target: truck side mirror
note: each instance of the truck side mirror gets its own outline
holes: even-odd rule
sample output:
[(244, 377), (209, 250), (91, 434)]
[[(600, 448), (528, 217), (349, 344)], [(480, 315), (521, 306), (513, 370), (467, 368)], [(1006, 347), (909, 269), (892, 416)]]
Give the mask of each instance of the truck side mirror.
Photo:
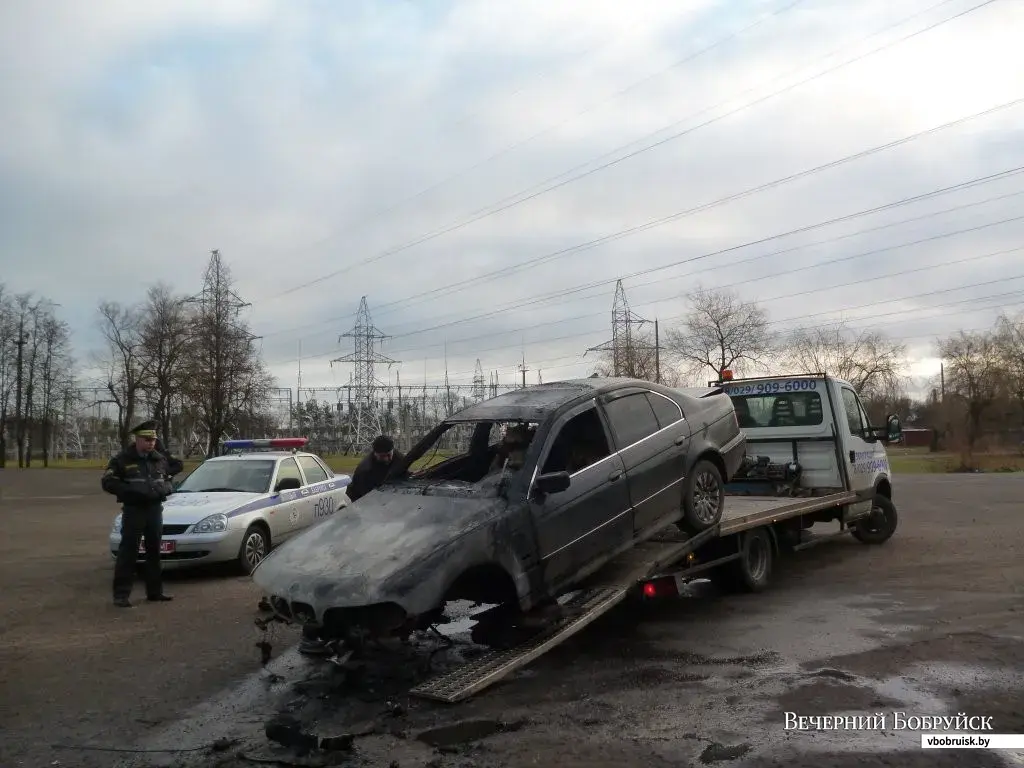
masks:
[(901, 441), (902, 435), (902, 426), (899, 417), (895, 414), (889, 414), (886, 420), (886, 442), (896, 443)]

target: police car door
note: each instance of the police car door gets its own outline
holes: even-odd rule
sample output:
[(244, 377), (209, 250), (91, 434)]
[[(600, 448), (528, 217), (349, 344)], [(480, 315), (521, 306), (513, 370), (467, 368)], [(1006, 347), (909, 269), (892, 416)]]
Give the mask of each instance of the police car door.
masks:
[[(303, 506), (308, 504), (308, 498), (301, 493), (305, 488), (281, 491), (279, 504), (271, 517), (272, 525), (278, 531), (272, 531), (272, 536), (279, 541), (292, 535), (301, 529), (301, 514)], [(299, 481), (300, 485), (305, 485), (304, 479), (294, 458), (288, 457), (280, 461), (275, 481), (275, 487), (282, 479), (293, 478)]]
[(314, 456), (308, 455), (296, 457), (309, 485), (310, 492), (307, 503), (303, 508), (301, 513), (303, 527), (315, 525), (333, 514), (337, 508), (340, 494), (345, 489), (332, 488), (328, 471)]

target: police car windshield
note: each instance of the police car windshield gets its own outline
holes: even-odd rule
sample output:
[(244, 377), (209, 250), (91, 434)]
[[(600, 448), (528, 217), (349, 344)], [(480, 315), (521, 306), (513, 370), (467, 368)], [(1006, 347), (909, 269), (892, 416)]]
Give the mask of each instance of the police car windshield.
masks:
[(263, 493), (269, 492), (275, 464), (275, 460), (259, 459), (224, 460), (208, 461), (196, 468), (182, 483), (177, 489), (177, 493), (223, 492)]

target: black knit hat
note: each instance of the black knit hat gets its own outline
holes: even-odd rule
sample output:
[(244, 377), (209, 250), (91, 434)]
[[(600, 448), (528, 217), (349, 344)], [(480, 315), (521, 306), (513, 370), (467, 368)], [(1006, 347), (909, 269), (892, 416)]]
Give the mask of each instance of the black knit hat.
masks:
[(380, 435), (373, 441), (372, 450), (375, 453), (387, 453), (394, 450), (394, 441), (389, 437), (384, 435)]

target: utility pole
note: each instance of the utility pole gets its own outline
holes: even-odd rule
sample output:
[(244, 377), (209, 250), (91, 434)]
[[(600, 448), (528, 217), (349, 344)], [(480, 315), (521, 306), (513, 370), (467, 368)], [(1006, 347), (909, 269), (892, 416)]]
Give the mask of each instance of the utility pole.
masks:
[(940, 362), (940, 398), (942, 402), (944, 402), (945, 396), (944, 362)]
[(522, 361), (518, 368), (521, 374), (522, 382), (522, 388), (526, 388), (526, 374), (530, 369), (526, 366), (525, 359), (525, 354), (523, 354)]
[(659, 323), (657, 319), (655, 319), (654, 324), (655, 346), (655, 383), (661, 384), (660, 355)]

